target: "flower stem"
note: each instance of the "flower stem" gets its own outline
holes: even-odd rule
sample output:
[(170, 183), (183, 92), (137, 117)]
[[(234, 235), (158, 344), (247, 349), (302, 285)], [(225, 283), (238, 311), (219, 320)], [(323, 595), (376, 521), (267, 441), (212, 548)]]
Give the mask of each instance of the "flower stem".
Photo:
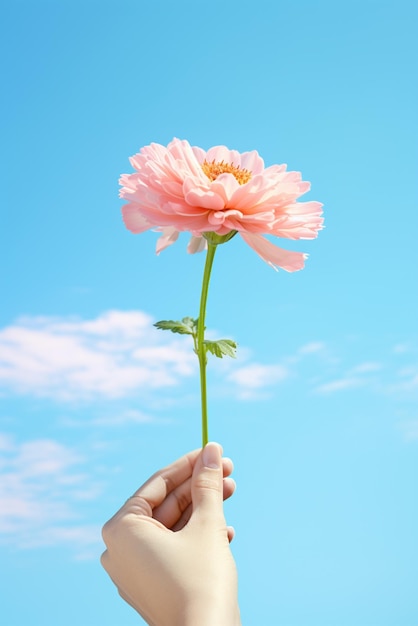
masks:
[(211, 272), (212, 267), (217, 245), (208, 241), (208, 246), (202, 285), (198, 323), (197, 334), (197, 353), (199, 361), (200, 374), (201, 396), (202, 437), (202, 448), (208, 443), (208, 426), (207, 403), (206, 375), (207, 351), (204, 342), (205, 320), (207, 298)]

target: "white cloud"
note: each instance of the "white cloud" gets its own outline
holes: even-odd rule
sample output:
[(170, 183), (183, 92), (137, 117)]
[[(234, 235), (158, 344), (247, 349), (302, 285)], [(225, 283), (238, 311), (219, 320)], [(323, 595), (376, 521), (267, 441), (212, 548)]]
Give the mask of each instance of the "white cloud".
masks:
[(65, 526), (67, 525), (54, 526), (50, 525), (43, 528), (38, 528), (35, 534), (26, 533), (19, 538), (18, 547), (24, 549), (42, 548), (54, 546), (64, 546), (69, 547), (72, 551), (76, 560), (97, 559), (98, 555), (103, 551), (103, 545), (101, 539), (101, 531), (102, 525), (86, 524), (77, 526)]
[(359, 378), (351, 377), (343, 377), (317, 386), (314, 391), (321, 394), (327, 394), (348, 389), (350, 389), (361, 386), (365, 382)]
[(228, 376), (228, 380), (236, 384), (238, 396), (243, 399), (255, 398), (259, 397), (259, 392), (278, 383), (283, 381), (289, 377), (289, 370), (281, 365), (266, 365), (258, 363), (251, 363), (233, 370)]
[(400, 427), (407, 442), (408, 441), (418, 441), (418, 418), (413, 420), (409, 420), (404, 422), (400, 424)]
[(324, 343), (320, 341), (312, 341), (300, 347), (298, 351), (299, 353), (304, 355), (307, 354), (312, 354), (322, 352), (326, 349), (326, 347)]
[[(139, 392), (148, 405), (156, 398), (155, 390), (179, 388), (186, 378), (198, 374), (198, 363), (189, 337), (180, 337), (155, 329), (150, 316), (141, 311), (108, 311), (91, 320), (51, 317), (32, 317), (20, 318), (13, 324), (0, 330), (0, 392), (32, 395), (68, 401), (124, 398)], [(289, 377), (289, 368), (279, 364), (269, 365), (251, 362), (249, 352), (243, 347), (239, 355), (245, 364), (232, 369), (232, 362), (219, 361), (213, 369), (234, 384), (232, 390), (239, 398), (255, 397)], [(114, 417), (105, 415), (100, 418), (100, 424), (128, 422), (148, 423), (158, 421), (145, 412), (139, 411)], [(324, 343), (312, 341), (301, 348), (298, 353), (309, 354), (324, 350)], [(157, 394), (161, 403), (164, 395)]]
[(95, 418), (90, 422), (94, 425), (99, 425), (120, 426), (126, 424), (146, 424), (167, 423), (168, 419), (161, 419), (139, 410), (133, 409), (129, 409), (116, 413), (112, 413)]
[(314, 385), (314, 392), (321, 394), (329, 394), (346, 390), (372, 385), (374, 390), (378, 388), (379, 384), (376, 376), (372, 376), (383, 369), (383, 364), (377, 361), (365, 361), (354, 366), (344, 373), (334, 379), (324, 383)]
[(396, 392), (404, 392), (408, 393), (418, 391), (418, 366), (412, 365), (400, 369), (397, 373), (398, 380), (389, 386), (389, 391)]
[(394, 345), (393, 350), (394, 353), (398, 354), (402, 354), (406, 353), (410, 351), (410, 348), (408, 344), (406, 343), (397, 343), (399, 344)]
[(363, 362), (352, 368), (351, 372), (354, 373), (363, 374), (370, 373), (378, 371), (382, 369), (382, 364), (377, 362), (370, 361), (368, 362)]
[(196, 358), (186, 338), (177, 338), (152, 328), (152, 317), (140, 311), (109, 311), (92, 320), (45, 317), (22, 318), (12, 325), (0, 330), (0, 388), (4, 391), (72, 400), (94, 396), (113, 398), (126, 396), (138, 390), (155, 389), (174, 386), (180, 383), (182, 378), (192, 375), (196, 370)]
[[(6, 434), (0, 433), (0, 452), (5, 452), (9, 451), (14, 448), (13, 447), (13, 440), (11, 436)], [(0, 457), (0, 461), (1, 463), (1, 459)]]
[(0, 467), (0, 541), (22, 548), (61, 544), (65, 543), (75, 548), (85, 550), (100, 544), (100, 529), (90, 524), (84, 524), (76, 510), (81, 501), (90, 501), (100, 495), (101, 488), (87, 480), (84, 472), (79, 470), (84, 460), (69, 447), (50, 439), (38, 439), (16, 444), (10, 436), (0, 434), (1, 449), (2, 453)]
[(385, 363), (370, 360), (362, 362), (352, 367), (342, 374), (335, 373), (335, 379), (320, 384), (316, 383), (314, 390), (316, 393), (327, 394), (360, 387), (367, 387), (377, 393), (414, 393), (418, 388), (418, 368), (414, 365), (409, 365), (394, 372), (392, 363)]
[[(76, 401), (118, 400), (126, 405), (115, 408), (117, 402), (107, 403), (110, 408), (89, 422), (103, 425), (107, 424), (164, 422), (147, 412), (161, 411), (175, 405), (181, 395), (181, 402), (196, 402), (199, 391), (197, 379), (198, 365), (190, 337), (182, 337), (154, 329), (152, 317), (141, 311), (114, 311), (106, 311), (92, 320), (67, 317), (25, 317), (0, 330), (0, 394), (24, 394), (75, 403), (71, 408), (77, 407)], [(418, 369), (410, 365), (393, 373), (390, 362), (357, 359), (357, 365), (342, 368), (343, 360), (335, 356), (328, 345), (322, 341), (317, 340), (304, 343), (290, 356), (283, 355), (279, 363), (267, 364), (253, 361), (251, 351), (240, 346), (238, 361), (212, 359), (214, 376), (221, 381), (221, 392), (243, 399), (264, 397), (274, 392), (274, 385), (300, 379), (308, 381), (313, 391), (320, 394), (329, 394), (367, 386), (377, 392), (414, 392), (418, 387)], [(395, 348), (398, 353), (397, 360), (403, 360), (404, 344), (399, 343)], [(126, 402), (131, 403), (135, 394), (137, 411), (127, 411)], [(187, 390), (185, 383), (191, 375), (196, 378)], [(387, 383), (381, 380), (384, 371)]]
[(320, 360), (322, 366), (329, 365), (335, 365), (339, 362), (339, 358), (337, 358), (332, 347), (323, 341), (315, 340), (317, 341), (311, 341), (304, 344), (297, 349), (294, 354), (286, 359), (288, 363), (297, 363), (299, 364), (304, 363), (308, 366), (312, 366), (313, 360)]

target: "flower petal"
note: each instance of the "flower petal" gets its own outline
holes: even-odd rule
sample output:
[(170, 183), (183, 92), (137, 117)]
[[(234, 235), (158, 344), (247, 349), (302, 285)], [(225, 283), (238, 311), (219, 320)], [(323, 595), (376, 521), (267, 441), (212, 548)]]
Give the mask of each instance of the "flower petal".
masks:
[(279, 267), (289, 272), (293, 272), (303, 269), (304, 265), (304, 261), (307, 257), (307, 254), (292, 251), (288, 251), (278, 247), (260, 235), (246, 232), (239, 232), (244, 241), (267, 263), (276, 270)]
[(122, 214), (125, 225), (132, 233), (138, 234), (150, 229), (152, 226), (141, 213), (137, 205), (135, 204), (127, 204), (122, 207)]
[(168, 150), (172, 156), (176, 159), (175, 164), (177, 172), (181, 170), (185, 173), (189, 172), (199, 176), (203, 174), (200, 163), (196, 157), (196, 153), (190, 145), (188, 141), (184, 140), (175, 139), (168, 145)]
[(196, 184), (192, 179), (189, 178), (184, 181), (183, 185), (184, 197), (187, 204), (196, 207), (214, 210), (220, 210), (224, 208), (225, 204), (223, 198), (210, 188), (209, 183), (206, 188), (205, 186)]
[[(179, 232), (188, 231), (199, 241), (192, 240), (189, 245), (190, 251), (197, 251), (205, 243), (201, 241), (201, 233), (210, 232), (225, 235), (232, 231), (239, 231), (245, 239), (268, 263), (293, 271), (302, 267), (304, 256), (298, 253), (281, 251), (259, 235), (268, 234), (290, 239), (313, 239), (322, 227), (322, 204), (315, 202), (298, 203), (300, 196), (309, 190), (310, 184), (302, 179), (301, 172), (287, 171), (287, 165), (275, 165), (265, 168), (263, 160), (256, 151), (240, 153), (225, 146), (216, 146), (206, 151), (201, 148), (191, 146), (187, 141), (175, 139), (166, 146), (154, 143), (144, 147), (130, 159), (134, 170), (131, 174), (123, 174), (120, 179), (121, 188), (120, 195), (127, 203), (122, 209), (124, 221), (128, 229), (137, 234), (155, 226), (163, 234), (157, 245), (158, 252), (169, 245), (177, 238)], [(203, 166), (205, 161), (233, 167), (231, 172), (225, 171), (212, 180)], [(252, 175), (247, 182), (235, 177), (234, 168), (248, 170)]]
[(162, 236), (157, 240), (156, 247), (156, 254), (158, 255), (161, 251), (165, 249), (177, 241), (179, 235), (179, 231), (172, 227), (161, 228)]
[(259, 156), (258, 152), (254, 150), (255, 151), (246, 152), (241, 154), (240, 167), (249, 170), (253, 176), (262, 172), (264, 168), (264, 160)]
[(220, 162), (224, 161), (226, 163), (232, 164), (239, 167), (241, 164), (241, 155), (238, 151), (234, 150), (230, 150), (225, 146), (221, 145), (212, 147), (207, 151), (206, 158), (207, 162)]
[(211, 190), (221, 197), (224, 202), (224, 206), (228, 205), (229, 202), (233, 195), (241, 186), (233, 175), (229, 173), (225, 173), (220, 175), (212, 182), (210, 186)]
[(202, 236), (192, 236), (188, 244), (187, 248), (187, 252), (191, 254), (192, 254), (203, 251), (207, 248), (207, 240)]

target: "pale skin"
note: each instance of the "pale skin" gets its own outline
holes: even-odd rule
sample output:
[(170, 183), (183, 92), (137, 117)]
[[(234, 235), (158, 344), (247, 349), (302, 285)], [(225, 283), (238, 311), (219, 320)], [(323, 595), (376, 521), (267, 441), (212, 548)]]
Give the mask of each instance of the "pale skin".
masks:
[(107, 548), (102, 556), (102, 564), (116, 586), (121, 597), (137, 611), (150, 626), (240, 626), (236, 566), (229, 546), (234, 530), (226, 525), (223, 509), (223, 500), (231, 496), (236, 485), (230, 477), (233, 468), (231, 460), (222, 457), (222, 449), (218, 444), (210, 443), (202, 450), (196, 450), (187, 454), (155, 474), (141, 487), (103, 527), (103, 538)]

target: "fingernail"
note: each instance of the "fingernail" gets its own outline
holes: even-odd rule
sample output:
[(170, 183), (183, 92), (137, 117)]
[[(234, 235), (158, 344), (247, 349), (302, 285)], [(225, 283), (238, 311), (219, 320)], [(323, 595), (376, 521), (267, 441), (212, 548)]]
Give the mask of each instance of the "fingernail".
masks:
[(220, 469), (221, 459), (221, 452), (220, 447), (217, 443), (209, 442), (203, 449), (202, 457), (203, 463), (206, 467), (216, 469)]

